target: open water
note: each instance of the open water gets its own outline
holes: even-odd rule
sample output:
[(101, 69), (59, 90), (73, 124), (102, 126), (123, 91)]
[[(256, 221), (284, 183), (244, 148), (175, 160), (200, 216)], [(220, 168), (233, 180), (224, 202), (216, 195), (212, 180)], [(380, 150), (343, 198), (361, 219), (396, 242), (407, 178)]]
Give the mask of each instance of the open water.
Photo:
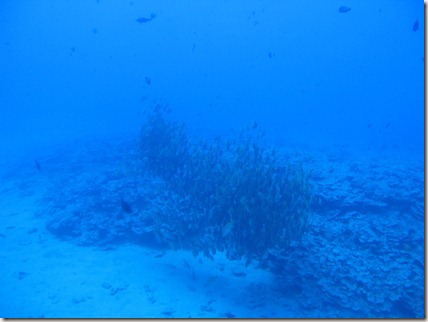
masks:
[(0, 4), (0, 300), (0, 317), (9, 318), (170, 318), (421, 318), (425, 317), (424, 152), (424, 7), (421, 1), (298, 1), (218, 0), (150, 1), (79, 0), (75, 1), (35, 0), (18, 1), (4, 0)]

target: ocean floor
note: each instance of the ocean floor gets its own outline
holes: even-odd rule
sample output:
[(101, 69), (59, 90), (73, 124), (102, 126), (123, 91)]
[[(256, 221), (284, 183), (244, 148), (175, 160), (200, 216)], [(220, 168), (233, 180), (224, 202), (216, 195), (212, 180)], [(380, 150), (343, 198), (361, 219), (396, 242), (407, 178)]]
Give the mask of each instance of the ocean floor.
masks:
[[(0, 284), (0, 316), (7, 318), (63, 318), (201, 317), (263, 317), (267, 318), (322, 317), (424, 317), (424, 161), (378, 153), (363, 154), (356, 151), (340, 151), (333, 149), (301, 150), (279, 147), (284, 162), (301, 163), (311, 174), (316, 197), (312, 225), (301, 241), (292, 246), (288, 256), (268, 269), (260, 269), (255, 262), (246, 267), (245, 261), (228, 261), (222, 253), (217, 253), (212, 260), (183, 249), (164, 249), (143, 238), (138, 229), (132, 232), (132, 237), (112, 224), (120, 211), (120, 198), (124, 196), (135, 206), (135, 195), (142, 192), (156, 194), (161, 186), (146, 179), (140, 164), (137, 139), (97, 140), (80, 141), (34, 156), (3, 164), (0, 173)], [(131, 222), (136, 218), (122, 218), (123, 222)], [(75, 231), (79, 224), (84, 226), (81, 231)], [(40, 170), (35, 166), (34, 158), (40, 164)]]

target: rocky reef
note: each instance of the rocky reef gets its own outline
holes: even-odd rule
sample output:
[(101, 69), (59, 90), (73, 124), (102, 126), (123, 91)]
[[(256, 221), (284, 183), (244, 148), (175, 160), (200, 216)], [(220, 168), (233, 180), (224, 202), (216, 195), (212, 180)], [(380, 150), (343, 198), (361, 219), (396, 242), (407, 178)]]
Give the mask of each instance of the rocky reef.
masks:
[[(162, 255), (167, 248), (191, 250), (202, 262), (203, 256), (216, 259), (223, 256), (214, 252), (222, 251), (231, 259), (243, 258), (233, 263), (242, 268), (234, 276), (245, 275), (244, 264), (250, 264), (249, 270), (262, 267), (272, 273), (272, 283), (264, 286), (269, 292), (269, 298), (282, 307), (290, 300), (295, 301), (305, 314), (300, 317), (424, 317), (424, 174), (423, 161), (385, 155), (339, 151), (335, 147), (306, 150), (282, 146), (271, 149), (264, 143), (261, 131), (253, 124), (233, 139), (194, 140), (183, 125), (172, 121), (166, 107), (157, 106), (147, 112), (140, 137), (113, 138), (87, 141), (61, 148), (49, 158), (42, 159), (43, 175), (47, 177), (43, 211), (37, 215), (46, 217), (47, 229), (60, 238), (79, 245), (89, 245), (106, 251), (128, 242), (159, 249)], [(264, 297), (258, 284), (254, 297)], [(247, 276), (249, 282), (258, 282), (254, 277)]]

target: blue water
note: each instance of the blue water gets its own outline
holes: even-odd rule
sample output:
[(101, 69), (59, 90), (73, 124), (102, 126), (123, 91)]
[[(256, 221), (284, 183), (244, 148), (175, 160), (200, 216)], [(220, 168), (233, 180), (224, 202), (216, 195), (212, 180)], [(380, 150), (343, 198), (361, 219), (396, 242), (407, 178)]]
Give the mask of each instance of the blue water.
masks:
[[(205, 1), (121, 1), (105, 0), (75, 1), (33, 0), (21, 1), (3, 0), (0, 5), (0, 199), (1, 317), (393, 317), (420, 318), (425, 316), (424, 261), (424, 15), (422, 2), (410, 1)], [(162, 121), (149, 123), (156, 105), (162, 110)]]

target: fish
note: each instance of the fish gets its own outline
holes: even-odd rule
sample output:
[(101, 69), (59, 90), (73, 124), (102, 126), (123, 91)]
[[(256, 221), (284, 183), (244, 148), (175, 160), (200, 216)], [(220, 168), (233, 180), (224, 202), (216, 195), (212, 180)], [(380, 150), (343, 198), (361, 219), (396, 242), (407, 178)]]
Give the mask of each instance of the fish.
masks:
[(164, 256), (165, 254), (165, 252), (162, 252), (154, 256), (156, 258), (160, 258)]
[(145, 77), (145, 81), (147, 85), (150, 85), (151, 83), (151, 79), (149, 77)]
[(419, 28), (419, 24), (418, 20), (416, 20), (413, 25), (413, 31), (415, 31), (416, 32)]
[(218, 275), (213, 275), (209, 276), (206, 280), (204, 284), (204, 287), (210, 286), (212, 284), (217, 281), (218, 277)]
[(224, 317), (229, 319), (237, 317), (235, 315), (229, 311), (225, 312), (223, 315)]
[(131, 214), (133, 211), (129, 204), (122, 198), (121, 199), (121, 206), (122, 210), (126, 213)]
[(194, 249), (192, 251), (193, 256), (196, 257), (198, 256), (198, 251)]
[(222, 232), (222, 236), (223, 238), (227, 236), (232, 230), (233, 226), (233, 222), (231, 222), (227, 223), (224, 227), (223, 225)]
[(189, 263), (186, 259), (183, 259), (183, 265), (185, 268), (190, 270), (191, 268), (190, 264)]
[(150, 22), (153, 18), (147, 18), (141, 17), (135, 20), (137, 21), (135, 22), (142, 23)]
[(245, 267), (247, 268), (250, 264), (252, 260), (252, 258), (250, 257), (248, 257), (245, 263)]
[(39, 162), (37, 161), (39, 160), (34, 159), (35, 166), (38, 171), (41, 171), (41, 166)]
[(21, 280), (29, 275), (29, 273), (21, 271), (18, 273), (18, 279)]
[(342, 7), (338, 7), (340, 8), (338, 9), (340, 13), (346, 13), (350, 11), (351, 9), (351, 8), (344, 6), (340, 6)]
[(208, 249), (206, 249), (203, 251), (203, 255), (211, 260), (214, 260), (214, 257), (213, 257)]
[(232, 271), (232, 275), (238, 277), (245, 277), (247, 274), (245, 272), (237, 271)]

